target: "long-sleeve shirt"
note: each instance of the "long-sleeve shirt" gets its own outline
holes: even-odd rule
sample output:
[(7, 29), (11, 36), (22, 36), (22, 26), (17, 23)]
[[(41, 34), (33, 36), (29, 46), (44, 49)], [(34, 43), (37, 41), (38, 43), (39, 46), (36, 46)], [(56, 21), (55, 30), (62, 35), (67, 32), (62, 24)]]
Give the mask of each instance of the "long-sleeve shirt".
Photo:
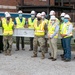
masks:
[(73, 28), (73, 27), (72, 23), (70, 26), (69, 24), (67, 35), (68, 35), (72, 32)]

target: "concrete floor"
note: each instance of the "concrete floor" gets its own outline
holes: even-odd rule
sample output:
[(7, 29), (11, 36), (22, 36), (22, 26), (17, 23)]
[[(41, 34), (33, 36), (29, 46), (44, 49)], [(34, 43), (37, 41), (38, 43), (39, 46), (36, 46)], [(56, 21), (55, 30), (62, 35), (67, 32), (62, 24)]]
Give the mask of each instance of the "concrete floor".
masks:
[(60, 55), (61, 53), (62, 55), (62, 50), (58, 50), (58, 56), (57, 61), (52, 61), (48, 59), (49, 56), (47, 52), (46, 57), (43, 61), (41, 58), (41, 53), (38, 52), (38, 57), (36, 58), (31, 58), (31, 57), (33, 53), (32, 51), (29, 51), (29, 45), (26, 45), (25, 48), (27, 50), (23, 51), (22, 50), (18, 51), (15, 51), (15, 44), (13, 44), (13, 46), (12, 55), (10, 56), (6, 56), (2, 53), (1, 55), (0, 53), (0, 75), (75, 75), (75, 58), (74, 60), (75, 53), (73, 50), (72, 53), (72, 58), (71, 62), (65, 62), (61, 60)]

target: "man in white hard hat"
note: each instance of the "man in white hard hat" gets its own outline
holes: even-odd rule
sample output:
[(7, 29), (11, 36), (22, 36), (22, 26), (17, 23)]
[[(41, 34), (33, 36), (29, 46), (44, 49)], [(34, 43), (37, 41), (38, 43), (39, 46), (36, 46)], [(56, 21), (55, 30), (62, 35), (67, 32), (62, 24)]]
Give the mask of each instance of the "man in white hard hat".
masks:
[[(46, 29), (45, 33), (46, 31), (45, 35), (47, 35), (47, 28), (48, 20), (46, 18), (46, 13), (44, 11), (41, 13), (42, 19), (43, 22), (44, 20), (45, 24), (45, 31)], [(47, 38), (45, 38), (45, 53), (49, 52), (48, 51), (48, 49)]]
[[(49, 15), (51, 16), (49, 17), (53, 16), (57, 15), (56, 14), (54, 10), (51, 10)], [(60, 22), (58, 18), (56, 18), (56, 21), (59, 25)]]
[[(3, 43), (4, 47), (3, 47), (5, 55), (11, 55), (12, 46), (13, 40), (12, 36), (13, 38), (12, 34), (13, 35), (14, 26), (14, 22), (13, 22), (10, 14), (8, 13), (10, 12), (5, 12), (5, 18), (2, 18), (2, 22), (3, 34)], [(9, 43), (9, 47), (7, 49), (7, 47)]]
[[(16, 28), (24, 28), (26, 23), (26, 18), (22, 16), (23, 12), (21, 10), (19, 11), (18, 12), (19, 17), (16, 17), (15, 20), (15, 24)], [(19, 51), (20, 49), (20, 45), (19, 47), (20, 43), (20, 38), (21, 40), (21, 46), (22, 50), (25, 50), (24, 45), (24, 37), (16, 37), (16, 51)]]
[(38, 43), (39, 41), (40, 48), (42, 52), (41, 51), (42, 55), (42, 59), (46, 58), (45, 57), (45, 23), (46, 22), (42, 21), (41, 13), (38, 13), (36, 17), (37, 17), (37, 18), (34, 23), (34, 30), (35, 32), (34, 33), (35, 37), (34, 35), (33, 46), (33, 56), (31, 57), (37, 57), (37, 55)]
[[(28, 18), (28, 28), (30, 29), (34, 29), (34, 22), (36, 18), (35, 19), (36, 13), (33, 9), (31, 12), (31, 16), (32, 17)], [(29, 51), (32, 51), (33, 49), (33, 39), (35, 38), (31, 37), (30, 38), (30, 47)]]
[(51, 16), (51, 17), (48, 23), (48, 36), (49, 44), (51, 51), (51, 55), (49, 52), (50, 58), (48, 58), (53, 60), (51, 61), (55, 61), (57, 58), (57, 40), (58, 36), (59, 26), (57, 22), (56, 21), (56, 17), (55, 16)]
[(63, 59), (66, 63), (67, 62), (71, 60), (71, 40), (73, 36), (72, 32), (73, 26), (71, 22), (69, 21), (70, 17), (67, 13), (64, 17), (64, 22), (61, 29), (62, 29), (61, 32), (61, 38), (62, 36), (64, 43), (63, 41), (63, 45), (64, 55), (62, 61)]
[(55, 11), (53, 10), (51, 10), (49, 15), (54, 15), (55, 17)]
[[(60, 18), (61, 22), (60, 20), (60, 26), (59, 24), (60, 28), (58, 29), (61, 31), (59, 31), (61, 35), (62, 29), (62, 27), (64, 23), (64, 16), (67, 15), (63, 12), (62, 14), (61, 12)], [(63, 47), (64, 42), (63, 44), (64, 41), (63, 38), (61, 38), (61, 43), (63, 49)], [(63, 58), (65, 53), (64, 50), (63, 50), (63, 54), (59, 55), (62, 57), (60, 58)]]

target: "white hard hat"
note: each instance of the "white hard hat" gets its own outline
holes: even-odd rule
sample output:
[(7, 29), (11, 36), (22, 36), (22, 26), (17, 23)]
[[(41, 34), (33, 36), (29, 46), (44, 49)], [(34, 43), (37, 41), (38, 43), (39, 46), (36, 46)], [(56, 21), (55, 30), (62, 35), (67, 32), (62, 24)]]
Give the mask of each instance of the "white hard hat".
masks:
[(24, 12), (20, 11), (22, 10), (18, 11), (19, 14)]
[(37, 13), (33, 10), (32, 9), (31, 14), (35, 14)]
[(69, 15), (67, 13), (64, 17), (64, 18), (68, 18), (71, 19)]
[(53, 10), (51, 10), (49, 15), (54, 15), (55, 13), (55, 11)]
[(55, 16), (51, 16), (50, 20), (51, 19), (52, 20), (56, 20), (56, 17)]
[(41, 15), (45, 16), (47, 14), (44, 12), (42, 12)]
[(35, 16), (40, 17), (41, 17), (41, 13), (39, 13)]
[(63, 16), (64, 18), (65, 14), (66, 13), (61, 13), (60, 17), (61, 16), (62, 17)]
[(8, 13), (10, 12), (5, 12), (5, 17), (10, 17), (12, 16)]

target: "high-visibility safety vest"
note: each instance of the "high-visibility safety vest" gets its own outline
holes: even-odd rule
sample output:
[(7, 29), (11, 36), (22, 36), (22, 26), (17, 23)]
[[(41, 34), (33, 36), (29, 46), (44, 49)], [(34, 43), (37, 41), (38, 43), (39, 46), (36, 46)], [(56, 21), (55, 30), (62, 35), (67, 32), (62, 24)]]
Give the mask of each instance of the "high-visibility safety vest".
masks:
[(62, 34), (62, 29), (64, 22), (62, 22), (59, 27), (59, 33)]
[[(54, 34), (57, 23), (56, 24), (55, 22), (53, 26), (50, 20), (49, 19), (48, 28), (48, 33), (49, 35), (53, 35)], [(58, 32), (54, 37), (54, 38), (58, 38)]]
[[(61, 34), (66, 34), (68, 31), (69, 25), (73, 25), (72, 24), (71, 22), (66, 22), (68, 23), (63, 23), (62, 28), (61, 26), (62, 31), (61, 29)], [(70, 34), (64, 37), (65, 38), (69, 37), (73, 35), (72, 32)]]
[(25, 22), (26, 22), (26, 18), (22, 17), (22, 22), (21, 22), (19, 17), (17, 17), (16, 20), (17, 25), (16, 28), (24, 28)]
[(46, 19), (42, 20), (47, 24), (48, 24), (48, 20)]
[(38, 26), (38, 21), (37, 19), (34, 23), (34, 27), (35, 33), (33, 33), (37, 36), (44, 36), (45, 34), (44, 25), (45, 27), (45, 22), (41, 20), (39, 25)]
[(13, 35), (13, 27), (14, 23), (10, 17), (10, 20), (8, 24), (7, 25), (7, 21), (6, 18), (2, 18), (2, 23), (3, 31), (3, 35)]
[(36, 19), (33, 20), (33, 22), (31, 18), (28, 18), (28, 28), (34, 29), (34, 22)]

